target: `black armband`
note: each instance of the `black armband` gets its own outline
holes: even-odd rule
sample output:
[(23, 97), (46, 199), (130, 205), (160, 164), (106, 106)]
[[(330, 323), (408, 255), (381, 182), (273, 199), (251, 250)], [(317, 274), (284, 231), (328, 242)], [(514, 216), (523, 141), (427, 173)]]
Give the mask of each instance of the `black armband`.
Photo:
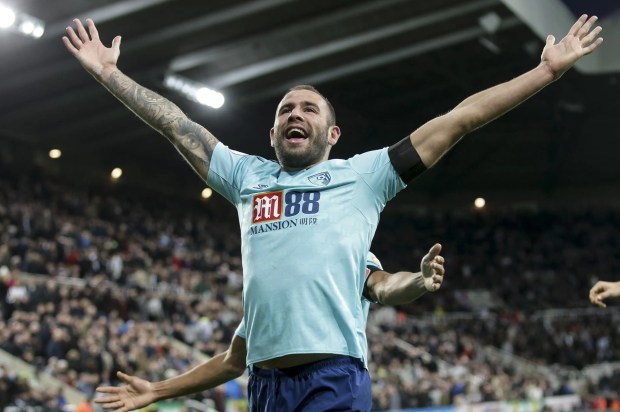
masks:
[(406, 183), (408, 183), (427, 169), (411, 142), (410, 137), (408, 136), (390, 147), (388, 149), (388, 153), (391, 163), (401, 178)]
[(377, 271), (382, 271), (382, 269), (376, 266), (371, 265), (367, 265), (366, 268), (366, 277), (364, 283), (363, 292), (362, 294), (364, 298), (373, 303), (378, 303), (370, 298), (368, 295), (368, 291), (367, 284), (368, 280), (372, 274), (373, 273)]
[(376, 266), (371, 265), (367, 265), (368, 272), (366, 276), (366, 280), (368, 279), (371, 274), (377, 271), (381, 271), (384, 270)]

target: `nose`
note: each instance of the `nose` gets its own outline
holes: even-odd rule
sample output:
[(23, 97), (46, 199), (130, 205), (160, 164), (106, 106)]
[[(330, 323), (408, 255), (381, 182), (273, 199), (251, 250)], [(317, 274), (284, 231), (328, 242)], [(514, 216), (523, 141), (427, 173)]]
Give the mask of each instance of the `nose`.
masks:
[(300, 110), (299, 108), (293, 108), (289, 113), (288, 119), (287, 119), (289, 122), (303, 119), (301, 115)]

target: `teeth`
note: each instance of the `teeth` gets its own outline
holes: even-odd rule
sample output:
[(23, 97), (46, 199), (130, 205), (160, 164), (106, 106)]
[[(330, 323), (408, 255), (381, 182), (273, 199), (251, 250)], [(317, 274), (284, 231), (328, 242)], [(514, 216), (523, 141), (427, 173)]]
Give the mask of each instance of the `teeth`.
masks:
[(288, 131), (288, 136), (290, 136), (294, 133), (296, 132), (297, 133), (304, 137), (305, 137), (305, 132), (301, 129), (297, 128), (293, 128)]

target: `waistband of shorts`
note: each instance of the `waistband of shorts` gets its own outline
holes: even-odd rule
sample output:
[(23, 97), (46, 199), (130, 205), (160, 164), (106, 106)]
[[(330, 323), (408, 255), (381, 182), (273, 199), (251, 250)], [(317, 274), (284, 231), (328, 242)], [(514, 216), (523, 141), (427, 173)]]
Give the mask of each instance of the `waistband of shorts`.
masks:
[(282, 368), (264, 369), (253, 366), (249, 369), (254, 375), (265, 378), (271, 378), (277, 376), (286, 376), (291, 377), (306, 376), (316, 371), (326, 367), (354, 364), (361, 364), (361, 360), (354, 357), (343, 355), (337, 356), (287, 368)]

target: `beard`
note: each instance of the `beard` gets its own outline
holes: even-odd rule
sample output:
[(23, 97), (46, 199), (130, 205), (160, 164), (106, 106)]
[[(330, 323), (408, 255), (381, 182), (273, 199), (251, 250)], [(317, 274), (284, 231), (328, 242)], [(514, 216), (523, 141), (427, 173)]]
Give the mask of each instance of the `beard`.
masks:
[(329, 127), (326, 127), (316, 133), (311, 133), (307, 139), (307, 145), (304, 147), (293, 147), (287, 146), (284, 132), (279, 133), (274, 143), (274, 147), (277, 159), (283, 168), (288, 169), (292, 169), (297, 170), (306, 168), (322, 161), (329, 147), (328, 138)]

